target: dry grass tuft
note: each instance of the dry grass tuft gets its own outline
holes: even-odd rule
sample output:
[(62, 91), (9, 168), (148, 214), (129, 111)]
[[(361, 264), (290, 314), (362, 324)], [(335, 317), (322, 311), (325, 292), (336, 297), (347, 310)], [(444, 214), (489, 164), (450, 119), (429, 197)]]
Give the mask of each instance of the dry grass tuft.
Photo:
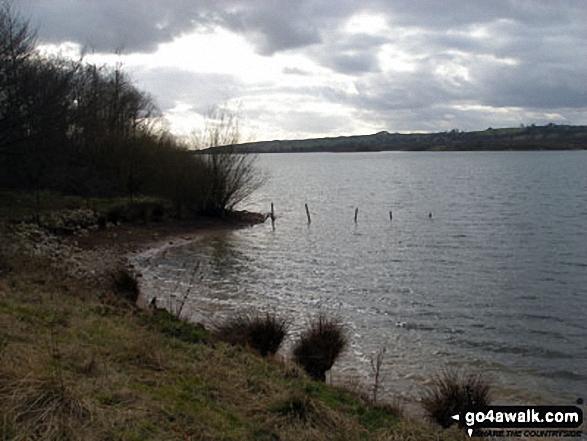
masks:
[(460, 371), (454, 370), (447, 370), (437, 377), (431, 387), (426, 391), (422, 397), (422, 405), (429, 418), (439, 424), (444, 428), (449, 428), (455, 421), (450, 417), (461, 411), (464, 406), (471, 405), (485, 406), (490, 404), (491, 396), (491, 387), (481, 374), (465, 374)]
[(3, 404), (1, 409), (5, 415), (5, 428), (10, 425), (19, 427), (19, 432), (28, 434), (32, 439), (57, 440), (72, 438), (73, 433), (92, 421), (92, 413), (83, 401), (72, 394), (68, 388), (54, 378), (50, 377), (39, 377), (37, 378), (27, 378), (16, 381), (9, 385), (5, 384), (6, 378), (0, 378), (0, 400)]
[[(318, 399), (313, 397), (305, 391), (297, 390), (293, 390), (284, 398), (278, 401), (272, 410), (291, 424), (300, 424), (307, 427), (338, 430), (352, 422), (343, 417), (343, 415), (333, 410)], [(355, 426), (352, 431), (356, 430)]]
[(295, 344), (293, 350), (294, 360), (303, 367), (306, 371), (314, 380), (325, 381), (325, 373), (330, 370), (336, 360), (344, 350), (348, 344), (348, 338), (344, 327), (339, 319), (333, 318), (329, 318), (322, 313), (310, 324), (308, 329), (302, 333), (299, 339)]
[(231, 318), (221, 325), (217, 327), (216, 334), (218, 338), (231, 344), (239, 345), (252, 348), (257, 351), (263, 356), (273, 355), (278, 351), (280, 346), (288, 332), (290, 324), (288, 320), (273, 314), (268, 313), (262, 314), (253, 312), (251, 313), (241, 314)]
[(112, 279), (112, 288), (115, 294), (120, 298), (129, 302), (134, 305), (137, 301), (140, 293), (137, 278), (128, 268), (120, 268), (111, 275)]

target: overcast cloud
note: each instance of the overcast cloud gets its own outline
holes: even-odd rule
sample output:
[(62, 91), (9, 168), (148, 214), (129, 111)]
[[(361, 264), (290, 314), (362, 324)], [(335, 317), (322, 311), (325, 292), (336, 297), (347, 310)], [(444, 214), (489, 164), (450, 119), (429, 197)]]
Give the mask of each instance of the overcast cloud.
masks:
[[(53, 49), (67, 42), (93, 50), (95, 59), (106, 62), (122, 61), (140, 86), (153, 95), (178, 135), (197, 129), (202, 117), (213, 104), (241, 105), (248, 138), (262, 139), (315, 137), (373, 133), (382, 130), (406, 132), (411, 131), (473, 130), (532, 123), (587, 124), (587, 3), (583, 0), (394, 0), (300, 0), (294, 1), (250, 0), (12, 0), (37, 29), (41, 44)], [(123, 54), (117, 57), (110, 55), (118, 50)]]

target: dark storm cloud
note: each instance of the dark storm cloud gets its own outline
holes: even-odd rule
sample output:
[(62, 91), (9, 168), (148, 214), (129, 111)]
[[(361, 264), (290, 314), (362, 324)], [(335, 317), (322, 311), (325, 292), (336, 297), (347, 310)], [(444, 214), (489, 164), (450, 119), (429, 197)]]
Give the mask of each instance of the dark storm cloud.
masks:
[(65, 0), (21, 0), (18, 4), (24, 15), (30, 17), (33, 24), (38, 25), (40, 38), (45, 42), (58, 43), (64, 41), (69, 41), (90, 47), (100, 52), (112, 52), (119, 49), (130, 52), (153, 51), (159, 43), (168, 42), (185, 32), (191, 31), (198, 26), (206, 25), (213, 20), (213, 11), (204, 4), (186, 0), (161, 1), (155, 0), (79, 0), (75, 1)]
[(232, 30), (245, 33), (255, 44), (259, 53), (266, 55), (270, 55), (276, 52), (317, 43), (321, 41), (315, 20), (301, 9), (302, 2), (292, 2), (280, 4), (276, 2), (270, 3), (261, 8), (255, 7), (246, 7), (235, 12), (222, 14), (225, 22)]
[(324, 26), (323, 18), (338, 15), (329, 8), (325, 8), (318, 2), (278, 2), (266, 0), (237, 1), (227, 0), (175, 0), (171, 1), (155, 0), (20, 0), (18, 5), (24, 14), (32, 19), (33, 24), (38, 24), (42, 41), (55, 43), (69, 41), (94, 48), (98, 51), (110, 52), (122, 47), (129, 52), (154, 50), (158, 44), (170, 41), (184, 33), (214, 25), (221, 25), (246, 35), (257, 47), (258, 52), (269, 56), (278, 51), (320, 43), (320, 29)]

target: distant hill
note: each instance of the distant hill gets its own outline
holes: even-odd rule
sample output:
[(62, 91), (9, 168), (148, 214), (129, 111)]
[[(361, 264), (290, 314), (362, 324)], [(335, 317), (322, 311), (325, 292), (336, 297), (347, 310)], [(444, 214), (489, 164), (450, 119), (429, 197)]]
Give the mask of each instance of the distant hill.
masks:
[(574, 150), (587, 149), (587, 126), (578, 126), (549, 124), (545, 126), (528, 126), (516, 128), (487, 129), (483, 131), (463, 132), (456, 130), (448, 132), (407, 134), (380, 132), (372, 135), (322, 138), (299, 140), (291, 140), (255, 142), (236, 145), (236, 151), (260, 153), (317, 152), (358, 152), (381, 151), (453, 151), (502, 150)]

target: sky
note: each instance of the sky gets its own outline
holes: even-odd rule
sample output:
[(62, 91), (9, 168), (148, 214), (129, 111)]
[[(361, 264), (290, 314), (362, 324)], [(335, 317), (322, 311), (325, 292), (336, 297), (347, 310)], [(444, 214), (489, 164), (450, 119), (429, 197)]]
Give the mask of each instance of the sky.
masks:
[(216, 105), (239, 113), (243, 141), (305, 138), (370, 134), (378, 132), (433, 132), (457, 129), (466, 131), (534, 124), (587, 124), (587, 4), (586, 0), (193, 0), (11, 0), (36, 30), (42, 50), (74, 56), (83, 48), (89, 61), (100, 63), (121, 63), (139, 88), (151, 94), (168, 121), (171, 131), (182, 137), (200, 129), (206, 117)]

